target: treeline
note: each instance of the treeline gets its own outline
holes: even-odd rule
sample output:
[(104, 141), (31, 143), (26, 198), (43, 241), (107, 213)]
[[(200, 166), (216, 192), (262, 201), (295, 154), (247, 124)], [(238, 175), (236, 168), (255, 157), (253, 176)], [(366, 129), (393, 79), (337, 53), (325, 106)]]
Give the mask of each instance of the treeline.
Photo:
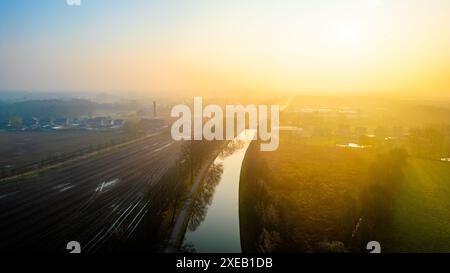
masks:
[(407, 141), (408, 149), (409, 153), (413, 156), (432, 159), (436, 160), (437, 159), (450, 157), (450, 125), (430, 125), (411, 129), (410, 134)]
[(266, 163), (259, 154), (259, 145), (258, 141), (253, 141), (248, 148), (243, 164), (241, 172), (239, 207), (240, 219), (241, 245), (243, 253), (261, 253), (288, 252), (286, 247), (289, 231), (284, 219), (283, 210), (279, 208), (276, 201), (267, 189), (266, 182), (272, 178)]
[(111, 103), (97, 103), (89, 100), (81, 99), (62, 100), (54, 99), (52, 100), (33, 100), (10, 103), (0, 101), (0, 121), (8, 120), (13, 117), (19, 117), (24, 119), (37, 118), (45, 119), (50, 118), (56, 118), (60, 117), (73, 118), (83, 116), (88, 116), (97, 111), (118, 111), (135, 110), (140, 106), (135, 102)]
[(26, 119), (35, 117), (40, 118), (72, 117), (76, 117), (92, 113), (98, 106), (98, 104), (87, 100), (74, 99), (69, 101), (57, 100), (45, 100), (27, 101), (12, 103), (0, 103), (0, 117), (2, 120), (6, 120), (16, 116)]
[[(163, 251), (167, 244), (169, 237), (177, 216), (186, 201), (190, 196), (191, 189), (195, 179), (202, 167), (210, 162), (221, 149), (225, 143), (222, 141), (205, 141), (184, 141), (182, 145), (178, 160), (172, 165), (167, 168), (160, 179), (151, 186), (146, 194), (146, 198), (150, 201), (151, 205), (149, 211), (142, 224), (139, 228), (130, 248), (155, 251)], [(215, 168), (215, 173), (220, 172), (220, 166), (219, 169)]]

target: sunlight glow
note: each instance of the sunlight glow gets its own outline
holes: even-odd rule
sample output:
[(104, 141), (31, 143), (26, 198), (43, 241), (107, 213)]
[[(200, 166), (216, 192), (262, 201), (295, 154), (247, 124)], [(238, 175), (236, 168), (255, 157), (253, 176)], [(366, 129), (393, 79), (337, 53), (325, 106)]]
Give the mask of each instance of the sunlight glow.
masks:
[[(65, 28), (43, 21), (41, 16), (21, 22), (30, 35), (20, 35), (12, 28), (0, 29), (5, 42), (1, 46), (0, 82), (3, 89), (140, 91), (144, 92), (159, 91), (188, 94), (222, 94), (226, 92), (248, 93), (265, 92), (372, 92), (398, 94), (446, 95), (450, 93), (450, 49), (450, 1), (397, 0), (393, 1), (374, 0), (310, 1), (201, 1), (197, 4), (176, 5), (162, 1), (156, 5), (145, 1), (133, 4), (118, 4), (124, 1), (112, 1), (107, 13), (100, 13), (95, 1), (85, 3), (80, 10), (64, 6)], [(51, 12), (48, 18), (58, 22), (59, 12)], [(20, 80), (25, 74), (28, 80)]]
[(350, 25), (341, 25), (336, 31), (336, 39), (338, 43), (339, 44), (345, 46), (357, 46), (361, 41), (361, 35), (360, 30), (356, 27), (358, 26)]

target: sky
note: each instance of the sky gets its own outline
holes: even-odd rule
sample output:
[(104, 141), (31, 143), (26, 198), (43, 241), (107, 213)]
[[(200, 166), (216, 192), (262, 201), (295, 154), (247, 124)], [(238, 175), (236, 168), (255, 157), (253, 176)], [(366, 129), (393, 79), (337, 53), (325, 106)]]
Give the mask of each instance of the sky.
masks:
[(154, 92), (181, 95), (229, 94), (246, 92), (251, 94), (284, 92), (297, 93), (330, 93), (365, 92), (403, 96), (449, 97), (450, 91), (450, 0), (271, 0), (216, 0), (163, 0), (159, 1), (139, 0), (81, 0), (81, 6), (68, 6), (65, 0), (1, 0), (0, 5), (0, 90), (53, 91), (69, 91)]

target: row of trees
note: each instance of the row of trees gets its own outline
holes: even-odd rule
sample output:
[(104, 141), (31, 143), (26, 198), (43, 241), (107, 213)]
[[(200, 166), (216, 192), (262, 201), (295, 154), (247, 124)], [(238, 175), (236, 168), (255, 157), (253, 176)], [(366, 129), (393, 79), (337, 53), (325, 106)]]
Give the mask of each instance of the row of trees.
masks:
[[(159, 216), (160, 221), (157, 225), (163, 225), (160, 223), (167, 223), (158, 230), (165, 232), (161, 237), (167, 239), (168, 233), (175, 222), (177, 214), (190, 196), (192, 186), (195, 181), (196, 176), (204, 164), (207, 164), (223, 145), (223, 141), (192, 141), (183, 141), (179, 158), (174, 165), (169, 167), (155, 186), (151, 188), (147, 194), (147, 198), (152, 201), (154, 211), (152, 213)], [(201, 221), (202, 217), (202, 210), (209, 201), (208, 197), (213, 190), (220, 177), (222, 169), (220, 165), (213, 165), (210, 168), (203, 185), (200, 190), (200, 194), (197, 194), (193, 203), (194, 218)]]
[(242, 167), (244, 171), (241, 173), (240, 192), (240, 211), (241, 233), (242, 248), (244, 252), (251, 253), (257, 252), (262, 253), (270, 253), (284, 251), (283, 247), (286, 240), (286, 236), (289, 232), (282, 229), (283, 215), (277, 204), (267, 188), (266, 183), (271, 179), (271, 175), (268, 171), (267, 163), (260, 156), (259, 145), (258, 141), (254, 141), (249, 147)]
[(9, 103), (0, 101), (0, 121), (5, 121), (12, 117), (21, 117), (26, 119), (35, 117), (42, 118), (61, 117), (74, 118), (82, 116), (89, 116), (95, 112), (101, 112), (134, 111), (143, 104), (132, 101), (128, 101), (117, 103), (97, 103), (89, 100), (81, 99), (59, 100), (61, 99), (48, 99), (46, 100), (28, 100), (19, 102)]
[(99, 104), (86, 100), (74, 99), (69, 101), (61, 100), (34, 100), (12, 103), (3, 103), (0, 108), (0, 120), (7, 120), (12, 117), (32, 118), (35, 117), (43, 118), (58, 117), (76, 117), (85, 115), (88, 113), (92, 113), (95, 109), (99, 108)]
[(426, 158), (435, 159), (446, 158), (450, 157), (450, 125), (437, 125), (433, 126), (421, 127), (412, 129), (410, 135), (408, 139), (408, 149), (411, 155)]

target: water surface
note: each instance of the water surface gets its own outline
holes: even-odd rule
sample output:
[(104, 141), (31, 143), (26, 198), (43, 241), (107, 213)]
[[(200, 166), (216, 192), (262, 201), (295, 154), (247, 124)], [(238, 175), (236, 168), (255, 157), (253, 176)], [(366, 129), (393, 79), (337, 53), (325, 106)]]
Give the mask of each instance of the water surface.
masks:
[(235, 140), (225, 149), (223, 153), (216, 158), (201, 186), (201, 190), (193, 205), (193, 211), (185, 237), (183, 248), (186, 251), (193, 251), (201, 253), (241, 253), (239, 222), (239, 186), (241, 167), (247, 149), (250, 143), (249, 139), (254, 135), (254, 131), (246, 131), (246, 140), (239, 141)]

